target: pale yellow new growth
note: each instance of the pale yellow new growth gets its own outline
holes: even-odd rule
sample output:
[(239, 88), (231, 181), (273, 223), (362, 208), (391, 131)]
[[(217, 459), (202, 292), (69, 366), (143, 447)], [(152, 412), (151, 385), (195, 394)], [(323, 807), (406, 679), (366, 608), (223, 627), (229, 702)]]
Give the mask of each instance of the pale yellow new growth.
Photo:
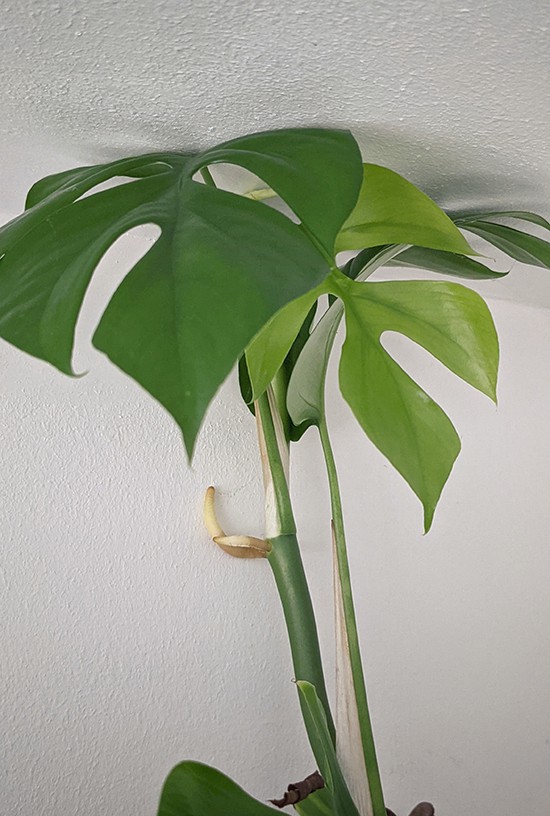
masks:
[(265, 557), (269, 551), (269, 546), (266, 541), (254, 537), (241, 535), (234, 535), (232, 536), (218, 536), (213, 538), (214, 542), (230, 555), (240, 558), (256, 558)]
[(215, 488), (211, 485), (207, 490), (205, 495), (203, 515), (206, 528), (213, 541), (223, 550), (234, 557), (243, 558), (255, 558), (266, 557), (270, 549), (269, 543), (256, 537), (241, 535), (234, 535), (226, 536), (217, 518), (215, 510)]
[(209, 486), (206, 491), (204, 502), (203, 516), (205, 525), (208, 533), (213, 539), (217, 537), (224, 537), (225, 533), (221, 527), (216, 516), (215, 509), (215, 487)]

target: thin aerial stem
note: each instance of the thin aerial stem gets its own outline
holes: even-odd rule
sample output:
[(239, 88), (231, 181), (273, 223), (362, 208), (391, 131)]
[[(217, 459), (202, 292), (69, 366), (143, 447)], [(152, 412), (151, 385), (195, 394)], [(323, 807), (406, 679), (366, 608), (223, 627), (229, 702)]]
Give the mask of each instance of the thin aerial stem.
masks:
[(386, 816), (383, 794), (367, 699), (352, 592), (350, 572), (347, 552), (341, 496), (336, 466), (325, 417), (319, 423), (319, 430), (329, 484), (331, 500), (335, 554), (338, 568), (337, 572), (341, 594), (344, 621), (347, 638), (355, 698), (359, 722), (359, 727), (371, 801), (373, 810), (373, 816)]

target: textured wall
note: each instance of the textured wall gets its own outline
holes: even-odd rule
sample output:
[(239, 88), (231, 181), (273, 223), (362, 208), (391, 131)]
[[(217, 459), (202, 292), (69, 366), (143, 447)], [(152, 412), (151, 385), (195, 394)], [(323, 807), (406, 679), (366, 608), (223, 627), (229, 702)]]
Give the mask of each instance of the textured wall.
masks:
[[(0, 579), (2, 583), (1, 810), (11, 815), (151, 816), (164, 775), (177, 760), (194, 757), (221, 767), (264, 800), (313, 769), (301, 728), (281, 614), (267, 564), (232, 560), (209, 543), (200, 522), (203, 487), (212, 482), (220, 488), (220, 514), (229, 531), (262, 534), (261, 490), (252, 423), (231, 380), (209, 414), (193, 469), (187, 468), (178, 433), (165, 412), (88, 345), (98, 307), (148, 239), (128, 236), (115, 247), (102, 265), (79, 325), (77, 368), (91, 370), (82, 380), (71, 380), (3, 343), (0, 348), (2, 449), (0, 487), (2, 546)], [(347, 409), (333, 398), (330, 411), (345, 495), (361, 636), (388, 801), (401, 813), (415, 800), (433, 797), (441, 814), (542, 812), (548, 801), (550, 639), (548, 635), (550, 563), (548, 500), (550, 313), (496, 299), (492, 306), (501, 332), (503, 360), (499, 409), (446, 373), (424, 352), (389, 336), (390, 347), (452, 415), (463, 437), (464, 449), (428, 537), (421, 536), (421, 506), (401, 480), (362, 437)], [(326, 487), (313, 431), (297, 452), (293, 475), (303, 552), (313, 581), (324, 647), (331, 666), (330, 551)], [(492, 292), (501, 296), (507, 282), (499, 280)]]
[[(81, 158), (102, 158), (164, 146), (176, 149), (193, 148), (262, 128), (315, 124), (352, 127), (362, 142), (369, 160), (387, 162), (453, 205), (506, 200), (546, 208), (550, 184), (548, 31), (550, 17), (546, 0), (517, 3), (506, 0), (355, 0), (197, 0), (188, 3), (177, 0), (50, 0), (3, 1), (0, 24), (3, 97), (0, 106), (5, 176), (33, 175), (39, 147), (42, 159), (63, 150)], [(10, 189), (2, 184), (3, 196), (11, 196)]]
[[(167, 769), (186, 756), (213, 763), (265, 800), (313, 768), (301, 733), (285, 635), (269, 571), (263, 563), (238, 563), (217, 551), (202, 532), (199, 509), (204, 486), (219, 485), (221, 516), (230, 530), (262, 534), (261, 492), (251, 423), (230, 382), (208, 416), (193, 469), (187, 469), (178, 433), (162, 410), (88, 345), (97, 309), (148, 237), (124, 237), (103, 264), (79, 326), (79, 366), (91, 373), (74, 382), (1, 343), (0, 574), (2, 609), (0, 812), (16, 816), (151, 816)], [(11, 216), (22, 204), (24, 189), (39, 175), (75, 164), (159, 147), (190, 149), (260, 128), (316, 124), (352, 127), (368, 158), (399, 170), (450, 207), (525, 205), (549, 215), (548, 3), (375, 1), (146, 2), (142, 0), (54, 2), (2, 3), (0, 64), (4, 89), (0, 109), (2, 209)], [(547, 771), (550, 758), (548, 592), (550, 573), (548, 482), (549, 313), (532, 305), (550, 303), (547, 272), (522, 268), (505, 281), (478, 287), (491, 294), (504, 350), (499, 409), (448, 376), (422, 352), (391, 339), (398, 355), (453, 415), (465, 446), (428, 537), (421, 537), (421, 511), (414, 496), (361, 436), (344, 405), (331, 404), (332, 423), (345, 492), (361, 635), (388, 802), (400, 813), (420, 798), (433, 798), (441, 816), (543, 812), (548, 803)], [(330, 665), (331, 619), (324, 600), (331, 589), (326, 491), (314, 435), (309, 433), (297, 455), (293, 473), (304, 556), (313, 576), (323, 642)]]

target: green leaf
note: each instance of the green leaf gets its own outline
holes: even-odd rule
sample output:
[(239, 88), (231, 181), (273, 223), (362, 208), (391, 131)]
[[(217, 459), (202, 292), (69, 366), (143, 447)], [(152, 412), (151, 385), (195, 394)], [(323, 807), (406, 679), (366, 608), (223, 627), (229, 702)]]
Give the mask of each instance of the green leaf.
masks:
[(389, 261), (387, 265), (402, 267), (410, 267), (418, 269), (424, 269), (438, 273), (472, 280), (495, 279), (505, 277), (508, 273), (495, 272), (472, 258), (462, 255), (420, 247), (412, 247), (401, 252), (395, 259)]
[(365, 164), (363, 182), (356, 206), (342, 228), (336, 242), (336, 251), (359, 249), (392, 243), (407, 244), (468, 255), (476, 255), (451, 219), (427, 196), (412, 184), (393, 171), (373, 164)]
[[(288, 442), (299, 440), (309, 425), (296, 426), (292, 423), (286, 407), (286, 393), (289, 379), (303, 347), (309, 338), (312, 324), (317, 311), (317, 302), (316, 300), (303, 320), (281, 365), (276, 371), (273, 381), (275, 395)], [(246, 353), (239, 360), (238, 372), (241, 395), (250, 412), (255, 416), (255, 408), (253, 398), (252, 386), (246, 358)], [(285, 327), (281, 325), (281, 331), (285, 334)], [(277, 368), (274, 364), (272, 370)]]
[[(48, 176), (35, 183), (28, 192), (25, 203), (25, 210), (36, 207), (40, 202), (58, 192), (67, 193), (71, 196), (69, 200), (74, 200), (85, 192), (103, 181), (116, 177), (143, 178), (151, 175), (155, 175), (170, 169), (179, 154), (163, 153), (154, 153), (127, 159), (118, 160), (105, 164), (75, 168)], [(73, 194), (78, 191), (78, 195)]]
[(264, 392), (283, 364), (309, 312), (316, 301), (326, 290), (326, 286), (322, 285), (287, 304), (268, 321), (254, 338), (246, 351), (246, 357), (249, 375), (252, 386), (252, 399), (256, 399)]
[(335, 748), (328, 730), (325, 711), (313, 685), (305, 681), (296, 681), (303, 702), (313, 726), (316, 730), (317, 742), (321, 747), (316, 756), (320, 771), (326, 786), (332, 792), (334, 807), (334, 816), (359, 816), (357, 809), (352, 799), (345, 781), (336, 756)]
[(31, 200), (32, 207), (0, 228), (0, 255), (6, 253), (8, 249), (47, 219), (82, 196), (94, 187), (114, 177), (130, 176), (139, 172), (139, 168), (147, 168), (156, 174), (170, 173), (175, 165), (180, 165), (186, 161), (186, 157), (173, 154), (148, 154), (143, 156), (133, 157), (102, 165), (80, 168), (49, 176), (33, 186), (27, 197), (27, 208)]
[[(326, 374), (334, 342), (343, 313), (343, 307), (341, 301), (335, 301), (319, 321), (305, 344), (293, 368), (288, 385), (287, 406), (292, 422), (304, 431), (312, 425), (317, 425), (324, 414), (324, 397)], [(386, 263), (404, 248), (400, 245), (392, 245), (364, 250), (345, 266), (348, 277), (364, 280)]]
[[(35, 185), (29, 194), (29, 210), (0, 231), (0, 336), (70, 374), (75, 326), (86, 289), (100, 257), (120, 235), (138, 224), (153, 223), (161, 228), (161, 237), (127, 275), (107, 307), (92, 342), (153, 395), (172, 414), (181, 427), (190, 455), (205, 411), (214, 394), (248, 344), (266, 322), (286, 304), (318, 286), (330, 271), (319, 247), (329, 246), (354, 204), (360, 184), (361, 166), (357, 146), (349, 133), (306, 129), (258, 134), (233, 141), (198, 156), (152, 154), (53, 175)], [(260, 203), (194, 182), (197, 170), (217, 161), (236, 163), (254, 172), (278, 190), (290, 208), (302, 218), (304, 230), (278, 212)], [(81, 198), (98, 184), (118, 176), (135, 177), (135, 181)]]
[(295, 340), (292, 345), (282, 367), (285, 379), (285, 386), (283, 404), (282, 408), (280, 407), (281, 412), (286, 415), (289, 435), (289, 441), (298, 441), (309, 426), (307, 422), (297, 426), (293, 424), (287, 409), (287, 400), (288, 384), (295, 366), (301, 354), (302, 349), (308, 340), (312, 330), (312, 326), (316, 316), (318, 307), (318, 303), (316, 302), (306, 317)]
[(181, 215), (176, 201), (171, 203), (165, 232), (149, 252), (126, 277), (108, 305), (94, 337), (94, 345), (106, 353), (112, 361), (139, 382), (165, 406), (179, 423), (190, 455), (206, 408), (245, 347), (272, 315), (288, 302), (324, 280), (328, 272), (323, 260), (296, 225), (279, 213), (256, 202), (189, 181), (188, 188), (181, 192), (186, 205)]
[(254, 403), (252, 393), (252, 383), (251, 383), (246, 360), (246, 355), (242, 353), (238, 363), (238, 378), (241, 395), (243, 400), (253, 415), (255, 415)]
[(302, 816), (334, 816), (335, 812), (333, 795), (329, 789), (326, 787), (311, 794), (304, 800), (294, 806), (296, 811)]
[[(72, 373), (71, 361), (75, 328), (84, 295), (94, 270), (105, 251), (124, 232), (151, 219), (151, 203), (156, 197), (160, 200), (173, 183), (168, 173), (101, 192), (54, 211), (45, 219), (40, 219), (32, 229), (9, 247), (0, 262), (0, 335), (27, 353), (48, 361), (67, 374)], [(34, 220), (35, 211), (30, 210), (28, 220)]]
[(197, 168), (214, 163), (233, 163), (247, 169), (265, 181), (287, 204), (328, 253), (332, 255), (337, 234), (356, 203), (360, 191), (362, 174), (361, 154), (354, 138), (348, 131), (297, 128), (259, 133), (227, 142), (203, 154), (197, 163)]
[(305, 345), (300, 355), (290, 378), (287, 395), (287, 408), (292, 421), (295, 426), (318, 424), (324, 413), (324, 396), (326, 373), (335, 338), (343, 313), (342, 302), (336, 301), (318, 322)]
[(217, 770), (197, 762), (186, 761), (176, 766), (170, 773), (165, 782), (162, 792), (157, 816), (274, 816), (274, 809), (253, 798), (226, 776)]
[(494, 211), (492, 212), (471, 213), (465, 215), (455, 214), (451, 216), (453, 221), (460, 226), (466, 226), (467, 222), (478, 221), (484, 221), (504, 218), (524, 221), (532, 223), (544, 228), (550, 230), (550, 223), (540, 215), (526, 211)]
[(482, 221), (464, 223), (464, 228), (478, 235), (514, 259), (526, 264), (530, 264), (549, 269), (550, 265), (550, 243), (531, 234), (520, 231), (508, 226)]
[(388, 244), (365, 248), (347, 262), (341, 269), (342, 273), (351, 279), (355, 280), (359, 278), (365, 268), (370, 267), (372, 263), (378, 260), (375, 268), (380, 268), (383, 264), (381, 259), (386, 257), (385, 253), (389, 251), (397, 250), (401, 251), (407, 247), (407, 245), (394, 245)]
[(350, 281), (345, 297), (347, 331), (340, 364), (340, 385), (342, 393), (367, 435), (407, 481), (424, 506), (425, 530), (429, 529), (439, 497), (460, 449), (460, 441), (450, 420), (437, 404), (413, 381), (382, 347), (380, 340), (385, 331), (398, 331), (423, 347), (461, 378), (495, 400), (498, 363), (498, 339), (488, 307), (476, 293), (458, 284), (443, 282), (406, 281), (362, 284)]

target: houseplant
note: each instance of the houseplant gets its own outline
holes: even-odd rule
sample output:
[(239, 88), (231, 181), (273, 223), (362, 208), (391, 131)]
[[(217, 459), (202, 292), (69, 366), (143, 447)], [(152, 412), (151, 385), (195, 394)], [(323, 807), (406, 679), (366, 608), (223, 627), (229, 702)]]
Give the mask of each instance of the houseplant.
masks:
[[(323, 813), (384, 816), (385, 809), (365, 693), (353, 606), (337, 476), (324, 411), (324, 379), (336, 331), (345, 311), (347, 333), (340, 364), (340, 389), (368, 436), (408, 482), (423, 504), (426, 531), (461, 444), (449, 419), (388, 355), (379, 340), (384, 331), (398, 331), (426, 348), (457, 375), (494, 400), (499, 348), (491, 315), (479, 295), (456, 283), (438, 281), (364, 282), (380, 265), (410, 265), (464, 278), (498, 278), (475, 254), (457, 227), (481, 236), (516, 260), (550, 266), (550, 245), (533, 235), (501, 223), (506, 218), (550, 228), (539, 216), (522, 212), (471, 214), (451, 219), (417, 189), (392, 171), (363, 162), (350, 133), (307, 129), (262, 133), (237, 139), (197, 155), (157, 153), (64, 172), (39, 181), (29, 192), (26, 212), (0, 230), (0, 336), (70, 375), (74, 330), (86, 288), (97, 263), (114, 240), (137, 224), (156, 223), (162, 236), (129, 273), (106, 308), (93, 343), (162, 403), (179, 425), (190, 457), (205, 409), (238, 359), (242, 395), (257, 417), (266, 489), (266, 540), (226, 535), (216, 520), (212, 490), (207, 495), (205, 516), (214, 540), (233, 556), (265, 558), (273, 570), (287, 623), (304, 721), (322, 779), (315, 774), (280, 798), (307, 816)], [(326, 693), (313, 613), (297, 540), (287, 479), (289, 443), (296, 443), (310, 425), (318, 429), (331, 490), (335, 568), (338, 668), (336, 723)], [(160, 815), (273, 813), (215, 770), (186, 761), (170, 773), (161, 798)], [(265, 185), (242, 196), (214, 187), (213, 168), (220, 163), (236, 164), (255, 174)], [(294, 219), (265, 205), (274, 192), (286, 203)], [(125, 177), (132, 181), (97, 193), (92, 190), (106, 180)], [(343, 250), (359, 253), (340, 266), (335, 256)]]

